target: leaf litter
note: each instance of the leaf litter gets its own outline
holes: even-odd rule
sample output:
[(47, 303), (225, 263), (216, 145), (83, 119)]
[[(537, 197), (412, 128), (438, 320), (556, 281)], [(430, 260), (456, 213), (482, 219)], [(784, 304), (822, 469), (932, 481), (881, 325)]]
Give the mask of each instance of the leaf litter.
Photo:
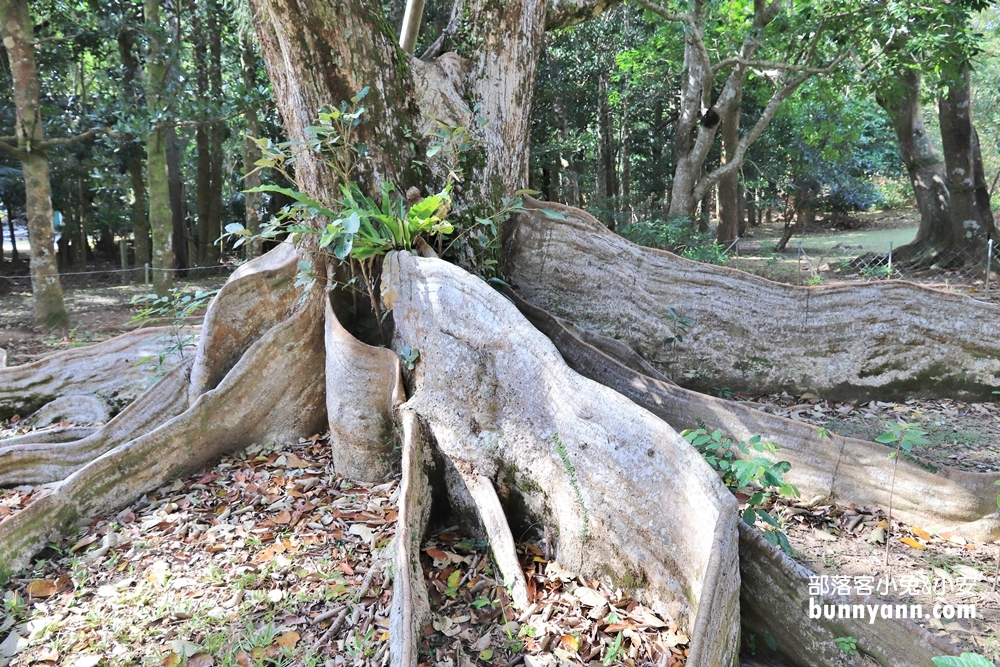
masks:
[[(278, 667), (289, 665), (370, 667), (387, 665), (391, 584), (386, 574), (397, 514), (398, 479), (375, 485), (356, 484), (335, 474), (326, 441), (316, 436), (290, 445), (254, 445), (192, 475), (169, 483), (116, 514), (80, 523), (78, 533), (41, 553), (30, 569), (8, 583), (0, 612), (0, 667), (106, 667), (132, 665), (155, 667)], [(426, 542), (422, 555), (434, 617), (422, 640), (423, 667), (465, 667), (469, 665), (544, 667), (593, 664), (679, 666), (685, 664), (688, 638), (682, 630), (606, 580), (589, 580), (566, 570), (533, 543), (519, 547), (532, 599), (527, 610), (514, 610), (484, 544), (451, 530), (437, 533)], [(0, 521), (41, 495), (37, 487), (0, 490)]]

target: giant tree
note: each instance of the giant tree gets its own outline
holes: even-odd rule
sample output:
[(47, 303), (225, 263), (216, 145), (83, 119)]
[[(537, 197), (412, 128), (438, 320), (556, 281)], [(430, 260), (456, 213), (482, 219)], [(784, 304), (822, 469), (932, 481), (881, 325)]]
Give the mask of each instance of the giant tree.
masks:
[[(296, 236), (236, 271), (208, 309), (194, 359), (183, 361), (112, 421), (84, 440), (55, 444), (25, 440), (0, 448), (0, 484), (52, 482), (48, 493), (0, 525), (0, 564), (19, 567), (54, 535), (83, 517), (102, 512), (226, 451), (266, 439), (295, 437), (328, 427), (335, 466), (343, 475), (370, 480), (402, 468), (389, 639), (393, 665), (417, 665), (417, 643), (428, 611), (418, 553), (436, 489), (456, 516), (487, 536), (512, 599), (524, 605), (528, 597), (506, 513), (546, 526), (560, 562), (589, 576), (630, 571), (652, 606), (690, 630), (689, 666), (730, 665), (737, 660), (740, 610), (787, 638), (785, 655), (824, 656), (822, 664), (838, 664), (832, 626), (804, 627), (790, 598), (802, 576), (748, 532), (738, 533), (735, 501), (699, 454), (674, 431), (702, 420), (743, 438), (748, 428), (777, 439), (799, 465), (803, 492), (885, 503), (886, 449), (844, 438), (823, 439), (818, 430), (675, 386), (650, 361), (673, 372), (699, 367), (709, 381), (765, 387), (809, 385), (824, 394), (907, 391), (918, 381), (925, 391), (985, 393), (1000, 381), (996, 307), (896, 282), (810, 290), (777, 284), (630, 245), (580, 210), (518, 197), (528, 167), (528, 118), (543, 31), (602, 9), (602, 2), (459, 2), (436, 56), (420, 61), (401, 50), (377, 3), (360, 0), (256, 0), (251, 4), (263, 56), (295, 155)], [(0, 372), (0, 411), (33, 409), (59, 395), (85, 393), (137, 397), (144, 379), (130, 360), (153, 336), (142, 330), (98, 346)], [(1000, 533), (992, 475), (938, 476), (901, 461), (893, 506), (928, 525), (982, 536)], [(501, 282), (487, 281), (442, 259), (460, 238), (396, 235), (406, 221), (434, 226), (445, 215), (483, 235), (505, 216), (502, 226)], [(864, 637), (864, 650), (886, 659), (886, 637), (907, 652), (905, 665), (925, 663), (934, 641), (911, 626)], [(692, 349), (663, 349), (671, 324), (662, 314), (667, 303), (692, 313)], [(424, 137), (461, 138), (465, 158), (440, 171), (429, 158), (449, 150)], [(739, 540), (750, 587), (740, 602)], [(804, 313), (794, 328), (775, 321), (774, 312)], [(932, 508), (923, 503), (927, 488), (938, 488), (943, 500)], [(856, 344), (858, 338), (880, 339), (874, 356)], [(840, 471), (839, 458), (865, 461), (860, 470)], [(815, 340), (823, 340), (827, 363), (816, 363)], [(316, 140), (350, 162), (324, 157)], [(938, 341), (934, 356), (914, 342)], [(899, 332), (908, 318), (920, 324)]]

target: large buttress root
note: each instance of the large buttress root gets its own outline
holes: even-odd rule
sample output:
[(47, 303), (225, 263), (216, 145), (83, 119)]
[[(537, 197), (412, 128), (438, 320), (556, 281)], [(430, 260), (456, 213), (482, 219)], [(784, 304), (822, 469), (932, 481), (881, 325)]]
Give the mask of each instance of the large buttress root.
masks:
[(212, 301), (206, 314), (191, 375), (189, 399), (192, 404), (202, 393), (215, 387), (238, 361), (246, 350), (268, 330), (289, 316), (294, 309), (300, 294), (294, 287), (300, 252), (289, 243), (283, 243), (263, 255), (248, 262), (237, 269)]
[(83, 466), (110, 450), (156, 428), (168, 420), (182, 413), (187, 407), (187, 391), (190, 361), (174, 369), (109, 422), (94, 432), (78, 440), (67, 442), (50, 443), (42, 439), (31, 440), (31, 434), (16, 439), (0, 441), (0, 487), (18, 484), (39, 484), (62, 480)]
[(402, 409), (400, 413), (403, 433), (402, 454), (402, 477), (399, 491), (397, 529), (394, 546), (393, 579), (393, 594), (390, 618), (390, 648), (391, 664), (397, 667), (410, 667), (418, 664), (418, 651), (423, 629), (431, 616), (430, 607), (420, 557), (420, 548), (431, 513), (432, 497), (428, 471), (433, 465), (427, 432), (412, 410)]
[[(176, 332), (170, 327), (157, 327), (136, 330), (90, 346), (61, 351), (32, 363), (0, 369), (0, 419), (5, 419), (15, 414), (26, 416), (60, 396), (78, 394), (96, 395), (113, 405), (127, 405), (144, 392), (154, 371), (148, 364), (140, 363), (145, 358), (156, 359), (167, 345), (166, 339)], [(171, 355), (161, 364), (166, 370), (181, 362), (180, 356)]]
[(557, 559), (586, 576), (625, 576), (644, 583), (639, 593), (654, 609), (685, 624), (691, 631), (690, 666), (731, 665), (738, 651), (738, 591), (735, 501), (708, 465), (667, 424), (615, 392), (571, 371), (548, 340), (529, 324), (506, 299), (477, 278), (439, 260), (395, 252), (387, 256), (383, 271), (383, 299), (393, 311), (397, 342), (420, 350), (414, 393), (405, 406), (417, 413), (427, 426), (443, 458), (465, 474), (483, 475), (491, 481), (509, 510), (518, 509), (544, 524), (554, 538)]
[[(689, 261), (663, 251), (639, 247), (607, 230), (600, 222), (579, 209), (531, 201), (530, 206), (554, 208), (566, 216), (558, 221), (532, 210), (518, 216), (505, 245), (507, 271), (528, 301), (588, 329), (625, 342), (651, 361), (670, 366), (673, 378), (695, 389), (707, 390), (716, 385), (757, 393), (814, 391), (828, 398), (902, 397), (913, 395), (987, 398), (1000, 383), (1000, 306), (900, 281), (880, 281), (864, 284), (797, 287), (773, 282), (732, 269)], [(668, 316), (668, 307), (691, 321), (683, 341), (665, 346), (665, 340), (678, 337), (677, 323)]]
[[(794, 667), (870, 667), (870, 658), (883, 667), (928, 667), (933, 657), (958, 654), (954, 646), (932, 635), (908, 619), (879, 617), (874, 624), (869, 622), (869, 603), (880, 613), (883, 601), (873, 598), (812, 596), (817, 605), (865, 604), (865, 618), (810, 618), (810, 572), (765, 540), (759, 532), (745, 525), (740, 525), (740, 568), (742, 579), (741, 602), (744, 632), (755, 635), (757, 650), (767, 658), (773, 653), (764, 639), (772, 639), (781, 662)], [(833, 640), (839, 637), (854, 637), (861, 655), (853, 656), (844, 652)]]
[(748, 405), (700, 394), (641, 374), (582, 341), (565, 322), (509, 293), (510, 297), (532, 323), (553, 341), (567, 363), (576, 371), (615, 390), (664, 419), (676, 429), (694, 428), (700, 419), (710, 429), (718, 429), (741, 441), (760, 434), (780, 447), (775, 458), (792, 464), (784, 478), (796, 485), (808, 499), (818, 496), (849, 504), (889, 506), (891, 487), (893, 515), (929, 530), (949, 530), (971, 538), (991, 541), (1000, 535), (1000, 516), (997, 512), (995, 474), (965, 472), (944, 468), (934, 471), (902, 458), (896, 464), (896, 486), (890, 485), (894, 462), (888, 458), (891, 451), (883, 445), (835, 435), (823, 436), (815, 426), (762, 412)]
[(179, 475), (195, 470), (214, 458), (254, 442), (303, 436), (317, 432), (325, 423), (324, 380), (322, 371), (323, 349), (321, 299), (313, 298), (299, 312), (276, 326), (255, 342), (216, 388), (200, 396), (190, 408), (159, 427), (109, 451), (52, 487), (48, 493), (0, 524), (0, 561), (7, 572), (25, 566), (33, 554), (81, 519), (112, 511)]
[(326, 380), (326, 401), (333, 461), (337, 472), (348, 478), (369, 481), (383, 478), (391, 469), (394, 457), (393, 409), (405, 400), (399, 358), (392, 350), (367, 345), (354, 338), (340, 323), (330, 303), (326, 300), (325, 312)]

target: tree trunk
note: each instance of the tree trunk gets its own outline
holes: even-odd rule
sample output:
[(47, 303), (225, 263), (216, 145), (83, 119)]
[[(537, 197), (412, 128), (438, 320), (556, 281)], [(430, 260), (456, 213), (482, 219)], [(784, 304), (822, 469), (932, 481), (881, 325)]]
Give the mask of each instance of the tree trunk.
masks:
[[(206, 264), (209, 227), (211, 187), (211, 154), (208, 124), (203, 120), (195, 125), (196, 163), (195, 188), (197, 230), (197, 263), (202, 266)], [(210, 100), (208, 68), (208, 50), (204, 26), (207, 10), (203, 1), (191, 14), (193, 23), (192, 40), (192, 49), (195, 62), (197, 91), (198, 96), (203, 106), (208, 106)]]
[(932, 261), (939, 251), (952, 243), (952, 233), (949, 212), (950, 196), (946, 180), (945, 166), (938, 155), (924, 126), (920, 98), (921, 79), (919, 73), (909, 69), (899, 74), (895, 82), (899, 89), (890, 97), (876, 96), (877, 101), (887, 112), (892, 122), (904, 163), (910, 178), (921, 219), (917, 236), (911, 243), (894, 250), (894, 257), (899, 261), (919, 263), (928, 258)]
[[(125, 140), (123, 152), (133, 194), (133, 202), (131, 208), (131, 223), (134, 241), (135, 271), (132, 278), (137, 281), (144, 279), (144, 264), (151, 262), (150, 249), (150, 232), (147, 211), (146, 189), (143, 170), (143, 145), (133, 137)], [(125, 93), (131, 103), (139, 105), (142, 93), (137, 89), (136, 82), (140, 74), (139, 63), (133, 51), (135, 44), (135, 35), (131, 30), (123, 29), (118, 34), (119, 53), (124, 68), (123, 85)]]
[[(739, 199), (739, 171), (732, 171), (720, 178), (717, 187), (719, 218), (716, 234), (716, 241), (727, 246), (736, 238), (739, 233), (741, 217)], [(738, 95), (734, 110), (723, 119), (720, 131), (722, 142), (722, 155), (721, 160), (724, 165), (734, 158), (739, 141), (740, 108)]]
[(151, 261), (150, 250), (150, 232), (147, 211), (146, 187), (144, 178), (142, 161), (132, 159), (127, 166), (134, 198), (131, 210), (131, 220), (134, 239), (135, 269), (133, 276), (134, 280), (141, 280), (144, 274), (144, 265)]
[(171, 211), (167, 157), (167, 128), (157, 119), (167, 106), (166, 94), (167, 60), (162, 27), (160, 23), (160, 0), (144, 0), (144, 16), (148, 37), (146, 64), (146, 97), (147, 109), (154, 124), (146, 140), (148, 190), (149, 202), (149, 219), (152, 235), (152, 262), (154, 291), (161, 296), (166, 296), (173, 282), (174, 254), (172, 241), (173, 233), (173, 215)]
[(174, 250), (177, 268), (185, 269), (189, 266), (187, 252), (187, 247), (183, 185), (183, 179), (181, 157), (175, 125), (171, 124), (167, 129), (167, 151), (166, 155), (168, 172), (168, 185), (172, 224), (172, 246)]
[(939, 119), (950, 200), (951, 236), (954, 250), (960, 254), (964, 263), (977, 264), (986, 262), (986, 244), (995, 233), (989, 193), (982, 164), (982, 158), (978, 137), (971, 116), (970, 73), (967, 68), (950, 83), (948, 94), (939, 99)]
[[(218, 264), (221, 256), (220, 247), (217, 243), (221, 233), (223, 182), (223, 137), (226, 121), (214, 120), (209, 124), (209, 182), (207, 214), (207, 227), (203, 236), (204, 242), (204, 265), (213, 266)], [(209, 88), (214, 107), (223, 103), (221, 56), (222, 26), (220, 21), (221, 7), (217, 0), (208, 0), (207, 5), (207, 31), (209, 38)]]
[[(252, 138), (259, 138), (260, 130), (258, 118), (258, 109), (249, 107), (244, 113), (246, 133), (243, 139), (243, 167), (245, 176), (243, 186), (246, 191), (258, 187), (261, 183), (261, 175), (255, 164), (261, 156), (261, 152)], [(241, 52), (241, 68), (244, 87), (248, 92), (257, 89), (257, 81), (256, 77), (258, 58), (252, 43), (248, 40), (243, 40)], [(262, 194), (248, 191), (245, 195), (245, 227), (255, 235), (260, 231)], [(252, 258), (261, 255), (261, 243), (259, 239), (254, 239), (247, 244), (247, 257)]]
[(63, 298), (54, 243), (53, 214), (48, 160), (43, 146), (44, 136), (40, 104), (40, 79), (35, 65), (33, 23), (26, 0), (3, 0), (0, 4), (0, 35), (7, 50), (13, 81), (16, 122), (16, 133), (26, 191), (26, 211), (31, 251), (30, 258), (35, 324), (47, 328), (65, 327), (70, 323)]

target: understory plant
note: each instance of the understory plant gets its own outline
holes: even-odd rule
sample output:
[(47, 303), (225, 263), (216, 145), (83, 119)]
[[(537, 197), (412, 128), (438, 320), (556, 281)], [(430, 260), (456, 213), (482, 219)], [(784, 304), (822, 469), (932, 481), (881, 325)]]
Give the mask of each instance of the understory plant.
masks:
[(171, 288), (166, 296), (150, 294), (133, 297), (131, 304), (144, 307), (130, 318), (130, 322), (142, 325), (156, 324), (168, 322), (168, 333), (161, 337), (163, 345), (156, 355), (142, 357), (135, 363), (150, 365), (154, 371), (152, 381), (158, 380), (170, 369), (165, 368), (167, 360), (175, 356), (182, 361), (187, 358), (187, 350), (197, 345), (197, 334), (190, 328), (185, 326), (186, 320), (207, 304), (220, 291), (194, 289), (189, 285), (179, 288)]
[(725, 247), (714, 241), (714, 235), (709, 232), (699, 232), (695, 221), (688, 217), (664, 217), (659, 213), (649, 219), (626, 223), (620, 226), (620, 234), (625, 238), (640, 245), (668, 250), (688, 259), (706, 263), (721, 265), (725, 263)]
[(762, 524), (762, 532), (766, 540), (790, 554), (792, 550), (787, 538), (776, 520), (764, 506), (775, 492), (782, 497), (799, 497), (800, 493), (795, 486), (784, 481), (783, 476), (792, 467), (788, 461), (774, 462), (760, 454), (774, 455), (778, 448), (772, 443), (756, 435), (745, 441), (735, 441), (716, 430), (710, 433), (704, 427), (693, 430), (686, 430), (681, 434), (721, 476), (728, 489), (740, 498), (745, 498), (745, 507), (740, 513), (742, 520), (750, 526), (756, 526), (758, 521)]
[(892, 507), (895, 481), (898, 462), (898, 456), (901, 452), (910, 455), (914, 449), (927, 444), (926, 433), (915, 425), (907, 422), (898, 421), (887, 424), (888, 430), (875, 438), (876, 442), (888, 445), (895, 445), (895, 449), (887, 457), (893, 460), (893, 468), (891, 481), (886, 536), (885, 563), (888, 567), (889, 557)]

